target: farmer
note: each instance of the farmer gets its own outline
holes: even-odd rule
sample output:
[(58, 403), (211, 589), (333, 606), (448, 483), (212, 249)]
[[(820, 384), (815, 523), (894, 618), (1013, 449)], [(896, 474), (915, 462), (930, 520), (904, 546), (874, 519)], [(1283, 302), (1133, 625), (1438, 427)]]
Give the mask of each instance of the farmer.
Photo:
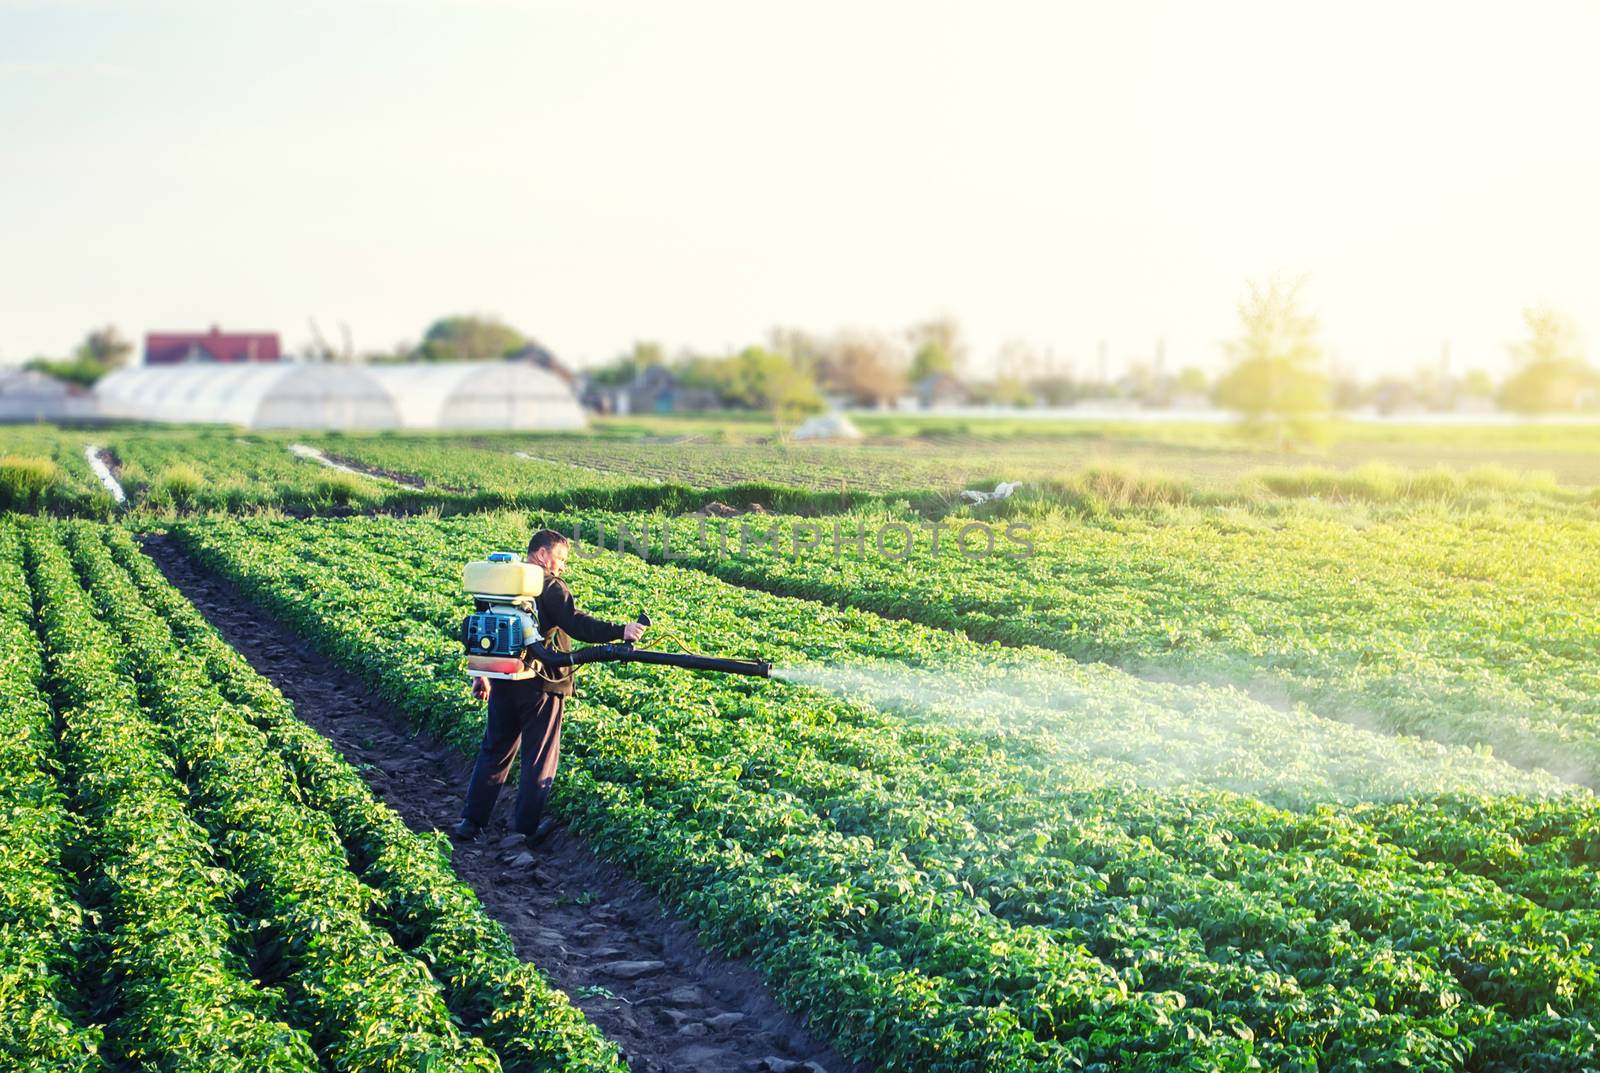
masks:
[[(475, 676), (472, 689), (475, 699), (487, 699), (487, 723), (483, 742), (470, 779), (461, 819), (450, 830), (457, 839), (474, 839), (488, 821), (518, 748), (522, 747), (520, 783), (512, 827), (531, 847), (545, 841), (553, 827), (552, 821), (541, 817), (556, 774), (564, 701), (573, 694), (573, 668), (543, 668), (536, 678), (494, 681)], [(646, 628), (640, 623), (614, 624), (578, 611), (569, 588), (561, 579), (570, 551), (569, 539), (551, 529), (540, 529), (529, 541), (525, 561), (543, 568), (546, 584), (536, 602), (539, 628), (549, 649), (571, 652), (570, 637), (589, 643), (637, 641)]]

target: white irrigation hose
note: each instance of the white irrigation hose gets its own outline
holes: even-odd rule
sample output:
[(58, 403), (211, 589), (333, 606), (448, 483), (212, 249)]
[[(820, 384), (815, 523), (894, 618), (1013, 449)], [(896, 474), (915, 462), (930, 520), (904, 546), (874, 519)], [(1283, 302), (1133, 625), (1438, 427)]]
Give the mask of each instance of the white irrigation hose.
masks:
[(314, 461), (332, 469), (347, 473), (364, 479), (393, 484), (400, 487), (406, 487), (403, 483), (381, 475), (365, 472), (339, 463), (329, 458), (319, 450), (308, 445), (294, 443), (288, 445), (288, 450), (298, 457)]
[(124, 490), (100, 454), (101, 448), (95, 445), (88, 445), (85, 449), (85, 457), (96, 476), (117, 504), (126, 504), (126, 498)]

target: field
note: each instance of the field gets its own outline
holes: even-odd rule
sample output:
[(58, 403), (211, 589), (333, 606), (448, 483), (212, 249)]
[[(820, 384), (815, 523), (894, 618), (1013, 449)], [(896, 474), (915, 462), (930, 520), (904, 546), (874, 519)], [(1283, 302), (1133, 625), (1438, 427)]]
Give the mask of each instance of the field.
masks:
[[(1220, 429), (948, 422), (863, 418), (870, 440), (854, 447), (777, 444), (750, 422), (616, 419), (587, 436), (300, 436), (183, 429), (0, 429), (13, 479), (0, 523), (1, 693), (0, 1056), (27, 1069), (618, 1070), (1097, 1070), (1596, 1070), (1600, 1056), (1600, 428), (1352, 430), (1322, 458), (1295, 459), (1249, 450)], [(564, 831), (544, 860), (438, 834), (483, 731), (458, 642), (461, 562), (519, 544), (540, 524), (577, 535), (569, 577), (582, 605), (618, 622), (649, 610), (652, 645), (771, 660), (771, 680), (610, 663), (583, 669), (551, 805)], [(107, 449), (130, 502), (114, 505), (83, 460), (88, 443)], [(1022, 479), (1013, 498), (972, 506), (959, 492)], [(291, 454), (308, 443), (353, 474)]]

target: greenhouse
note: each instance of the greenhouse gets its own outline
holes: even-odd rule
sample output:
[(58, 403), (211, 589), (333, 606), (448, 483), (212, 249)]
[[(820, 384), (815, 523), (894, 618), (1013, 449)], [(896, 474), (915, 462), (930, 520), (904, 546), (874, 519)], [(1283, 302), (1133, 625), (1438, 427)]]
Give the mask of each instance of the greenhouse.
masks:
[(0, 420), (13, 422), (54, 421), (83, 417), (93, 412), (91, 402), (85, 392), (37, 371), (0, 369)]
[(584, 417), (568, 385), (547, 372), (521, 364), (486, 362), (427, 365), (338, 365), (279, 363), (228, 365), (201, 363), (170, 367), (145, 366), (112, 372), (98, 384), (95, 391), (101, 416), (162, 422), (230, 424), (246, 428), (364, 429), (581, 429)]
[(367, 370), (383, 387), (399, 414), (399, 427), (407, 429), (479, 429), (558, 430), (583, 428), (587, 422), (570, 385), (549, 371), (521, 362), (446, 362), (367, 366)]

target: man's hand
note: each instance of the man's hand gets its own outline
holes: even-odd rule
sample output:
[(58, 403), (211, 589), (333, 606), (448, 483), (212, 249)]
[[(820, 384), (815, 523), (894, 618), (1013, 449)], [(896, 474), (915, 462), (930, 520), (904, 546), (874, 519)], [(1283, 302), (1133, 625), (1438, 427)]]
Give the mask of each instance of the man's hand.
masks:
[(643, 624), (636, 622), (626, 624), (623, 628), (623, 640), (630, 643), (638, 641), (642, 636), (646, 628)]
[(475, 699), (481, 701), (487, 700), (490, 692), (490, 684), (489, 679), (481, 677), (474, 677), (472, 680), (472, 694)]

